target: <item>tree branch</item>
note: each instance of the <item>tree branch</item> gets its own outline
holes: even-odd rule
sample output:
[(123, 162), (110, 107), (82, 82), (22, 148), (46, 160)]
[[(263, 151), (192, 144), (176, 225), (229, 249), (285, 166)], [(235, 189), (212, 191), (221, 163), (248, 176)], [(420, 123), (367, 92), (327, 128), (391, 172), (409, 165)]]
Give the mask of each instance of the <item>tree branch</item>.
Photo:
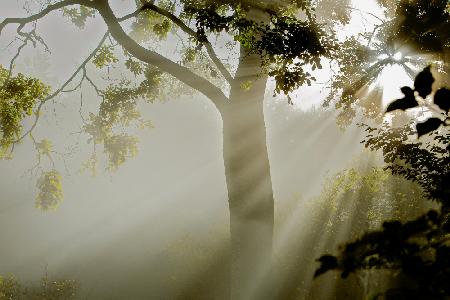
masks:
[[(54, 11), (70, 5), (81, 5), (96, 9), (100, 14), (108, 27), (111, 34), (124, 48), (136, 58), (144, 62), (151, 64), (172, 75), (182, 82), (200, 92), (209, 98), (216, 106), (219, 110), (229, 100), (220, 89), (204, 78), (194, 73), (187, 68), (179, 65), (163, 56), (153, 51), (146, 49), (137, 43), (125, 33), (113, 12), (107, 0), (64, 0), (48, 6), (40, 12), (31, 16), (22, 18), (7, 18), (0, 23), (0, 36), (4, 27), (9, 24), (19, 24), (19, 31), (27, 24), (40, 19)], [(197, 36), (197, 33), (191, 29), (175, 16), (155, 6), (150, 6), (144, 9), (151, 9), (167, 17), (188, 34)], [(53, 94), (48, 97), (53, 98), (65, 88), (82, 68), (79, 68), (69, 80), (59, 89)], [(120, 18), (121, 22), (133, 16), (138, 12)], [(221, 65), (220, 60), (216, 57), (215, 62)], [(208, 51), (211, 55), (215, 56), (214, 52)], [(224, 66), (220, 72), (226, 71)], [(43, 103), (38, 106), (39, 111)], [(211, 51), (213, 47), (208, 43), (210, 48)], [(37, 125), (34, 123), (31, 130)], [(229, 78), (232, 76), (223, 75)], [(31, 132), (29, 130), (25, 135)]]
[(233, 78), (221, 61), (217, 56), (213, 48), (211, 43), (205, 38), (200, 38), (197, 32), (192, 29), (185, 24), (182, 20), (168, 11), (157, 6), (152, 3), (145, 3), (144, 5), (134, 12), (123, 17), (116, 19), (120, 22), (124, 20), (132, 17), (136, 17), (139, 13), (146, 10), (150, 10), (155, 12), (167, 18), (179, 27), (182, 31), (191, 36), (197, 39), (206, 49), (209, 56), (220, 72), (225, 79), (231, 84), (233, 80)]
[(79, 4), (80, 0), (65, 0), (48, 6), (40, 12), (31, 16), (22, 18), (7, 18), (0, 23), (0, 36), (4, 27), (9, 24), (19, 24), (19, 27), (18, 32), (22, 28), (27, 24), (33, 22), (42, 18), (48, 14), (54, 11), (70, 5)]
[(80, 0), (80, 4), (97, 9), (104, 20), (113, 38), (120, 43), (122, 47), (130, 53), (136, 58), (144, 62), (155, 66), (175, 77), (182, 82), (200, 92), (209, 98), (216, 106), (220, 110), (228, 102), (228, 98), (224, 94), (219, 88), (204, 78), (194, 73), (187, 68), (182, 66), (155, 52), (145, 48), (140, 45), (129, 36), (124, 31), (109, 5), (108, 1), (103, 0), (99, 0), (94, 3), (84, 0)]

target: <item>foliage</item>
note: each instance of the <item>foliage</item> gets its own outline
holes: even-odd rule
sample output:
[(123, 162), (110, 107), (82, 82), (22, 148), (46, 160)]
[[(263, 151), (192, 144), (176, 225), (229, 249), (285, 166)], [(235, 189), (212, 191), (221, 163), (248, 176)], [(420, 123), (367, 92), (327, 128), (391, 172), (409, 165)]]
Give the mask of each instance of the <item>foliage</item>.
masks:
[(51, 280), (47, 274), (41, 279), (39, 286), (25, 287), (13, 276), (4, 277), (0, 276), (0, 300), (64, 300), (75, 299), (76, 283), (72, 280)]
[(118, 60), (114, 55), (112, 51), (114, 48), (113, 46), (109, 46), (103, 45), (98, 51), (94, 57), (92, 63), (99, 68), (109, 65), (113, 63), (117, 63), (119, 61)]
[(396, 12), (397, 17), (391, 21), (389, 25), (383, 33), (387, 43), (392, 47), (407, 42), (408, 46), (414, 51), (418, 53), (443, 53), (450, 50), (450, 13), (447, 8), (448, 0), (436, 0), (432, 1), (424, 0), (404, 0), (399, 2)]
[(21, 286), (15, 278), (11, 276), (10, 277), (6, 277), (0, 276), (0, 300), (20, 299), (22, 291), (21, 292), (22, 287)]
[(201, 42), (206, 39), (208, 32), (217, 33), (224, 31), (232, 35), (236, 41), (253, 53), (260, 55), (263, 61), (263, 70), (276, 81), (275, 92), (288, 94), (305, 83), (311, 86), (311, 81), (316, 79), (304, 69), (305, 64), (311, 64), (313, 69), (322, 68), (320, 56), (330, 57), (337, 46), (336, 41), (310, 18), (306, 21), (302, 21), (297, 17), (279, 11), (267, 5), (263, 10), (268, 16), (266, 21), (263, 17), (252, 18), (250, 15), (251, 9), (246, 10), (239, 7), (233, 9), (224, 15), (221, 10), (227, 4), (199, 8), (192, 6), (186, 6), (186, 14), (195, 16), (198, 37), (198, 41)]
[(51, 155), (52, 150), (53, 146), (51, 141), (47, 139), (42, 139), (41, 141), (36, 143), (36, 147), (39, 154), (40, 155), (44, 155), (48, 157), (52, 156)]
[(64, 16), (69, 18), (74, 25), (81, 29), (85, 27), (87, 19), (95, 16), (95, 10), (92, 9), (84, 6), (81, 6), (77, 8), (63, 8), (63, 14)]
[(57, 208), (63, 200), (63, 194), (61, 182), (62, 178), (58, 171), (54, 170), (50, 170), (52, 171), (45, 172), (41, 175), (37, 182), (37, 187), (39, 191), (38, 195), (36, 197), (36, 207), (44, 211), (57, 209)]
[[(117, 84), (111, 84), (101, 92), (103, 100), (100, 106), (98, 114), (90, 114), (88, 122), (84, 125), (83, 129), (90, 137), (89, 141), (95, 144), (103, 144), (104, 150), (108, 157), (108, 170), (116, 170), (118, 166), (125, 162), (126, 158), (136, 156), (138, 139), (125, 133), (115, 133), (117, 127), (127, 127), (133, 124), (141, 128), (151, 128), (152, 124), (148, 120), (144, 120), (137, 109), (138, 99), (144, 99), (152, 103), (159, 96), (160, 90), (159, 84), (161, 79), (161, 71), (147, 64), (143, 72), (144, 79), (136, 86), (132, 86), (129, 81), (122, 81)], [(94, 173), (93, 167), (96, 166), (96, 160), (91, 159), (84, 165)], [(132, 61), (129, 66), (136, 71), (137, 66), (132, 66)]]
[[(326, 221), (322, 220), (319, 222), (326, 222), (328, 234), (334, 232), (339, 225), (348, 222), (352, 222), (353, 228), (349, 233), (348, 238), (357, 236), (361, 234), (365, 231), (374, 229), (381, 225), (381, 221), (387, 218), (399, 220), (406, 220), (417, 214), (422, 212), (421, 202), (425, 199), (422, 189), (417, 184), (410, 182), (399, 176), (392, 175), (389, 171), (379, 167), (371, 167), (363, 168), (360, 166), (355, 166), (339, 172), (327, 178), (324, 184), (321, 194), (318, 198), (311, 201), (312, 205), (319, 205), (323, 211), (316, 212), (318, 220), (322, 214), (327, 214), (331, 216)], [(396, 190), (392, 189), (396, 186)]]
[[(343, 278), (347, 277), (350, 273), (365, 269), (383, 269), (400, 270), (415, 283), (407, 288), (386, 291), (387, 299), (397, 299), (404, 297), (411, 299), (443, 299), (450, 296), (450, 290), (448, 284), (450, 277), (450, 191), (449, 187), (450, 177), (450, 139), (446, 123), (440, 120), (439, 125), (443, 127), (426, 143), (411, 141), (412, 128), (388, 129), (385, 125), (382, 129), (367, 128), (369, 135), (365, 142), (367, 147), (373, 150), (382, 149), (386, 164), (386, 169), (409, 180), (416, 182), (421, 185), (430, 200), (436, 200), (441, 206), (440, 210), (431, 210), (427, 213), (411, 221), (403, 223), (396, 221), (385, 222), (382, 229), (367, 233), (355, 241), (347, 244), (341, 250), (340, 256), (324, 255), (319, 260), (321, 265), (314, 275), (318, 276), (330, 270), (340, 270)], [(426, 97), (431, 90), (432, 76), (428, 67), (415, 78), (415, 89), (420, 97)], [(421, 127), (419, 122), (417, 129), (419, 136), (432, 132), (437, 128), (429, 126), (425, 128)], [(402, 103), (410, 103), (412, 99), (400, 99), (395, 106), (407, 109)], [(438, 113), (448, 116), (448, 111)], [(439, 104), (440, 108), (446, 107)]]
[(48, 94), (50, 89), (38, 79), (28, 77), (20, 73), (15, 76), (11, 75), (8, 70), (0, 66), (0, 153), (0, 159), (8, 156), (7, 152), (15, 140), (18, 139), (22, 131), (22, 121), (27, 117), (32, 115), (35, 107), (39, 100), (43, 101)]
[[(378, 130), (371, 128), (367, 128), (369, 134), (365, 146), (373, 150), (381, 149), (390, 170), (395, 174), (399, 174), (410, 180), (418, 182), (427, 191), (430, 198), (441, 202), (445, 205), (449, 205), (450, 199), (450, 191), (448, 185), (450, 174), (448, 167), (450, 164), (449, 146), (450, 138), (448, 127), (449, 114), (448, 105), (450, 98), (444, 98), (450, 91), (445, 88), (441, 88), (435, 93), (434, 104), (442, 110), (436, 112), (437, 117), (432, 117), (423, 122), (416, 124), (416, 131), (419, 138), (432, 132), (438, 129), (441, 131), (433, 136), (434, 142), (430, 142), (425, 144), (421, 142), (408, 142), (410, 136), (413, 132), (411, 128), (401, 128), (393, 130), (387, 130), (386, 125)], [(417, 75), (415, 82), (415, 89), (419, 95), (426, 97), (431, 91), (431, 85), (434, 80), (430, 72), (430, 68), (426, 67), (422, 72)], [(418, 103), (413, 93), (411, 88), (403, 87), (402, 90), (410, 90), (409, 97), (405, 94), (405, 98), (400, 99), (393, 102), (389, 105), (387, 111), (391, 111), (395, 108), (405, 109), (418, 107)], [(402, 164), (396, 163), (396, 160), (403, 160)], [(375, 130), (378, 134), (372, 134)], [(415, 105), (408, 105), (413, 102)]]
[[(137, 17), (133, 22), (131, 27), (132, 29), (131, 36), (140, 41), (147, 41), (154, 37), (158, 39), (165, 39), (173, 27), (172, 22), (165, 17), (151, 10), (144, 10)], [(171, 13), (175, 12), (175, 2), (167, 0), (159, 0), (156, 4), (161, 8)], [(148, 1), (139, 1), (144, 5)]]
[(117, 169), (118, 166), (125, 162), (126, 158), (135, 156), (137, 153), (137, 145), (138, 139), (135, 137), (126, 135), (127, 134), (113, 135), (104, 140), (104, 150), (108, 155), (109, 164), (108, 169), (113, 170)]

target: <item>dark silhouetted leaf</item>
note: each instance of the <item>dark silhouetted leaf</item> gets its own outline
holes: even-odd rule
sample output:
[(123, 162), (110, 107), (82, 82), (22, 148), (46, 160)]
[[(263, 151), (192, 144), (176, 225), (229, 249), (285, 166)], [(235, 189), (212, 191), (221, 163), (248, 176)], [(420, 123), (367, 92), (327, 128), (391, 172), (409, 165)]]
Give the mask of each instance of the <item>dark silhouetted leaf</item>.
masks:
[(440, 88), (435, 94), (434, 99), (434, 103), (440, 107), (443, 110), (447, 112), (450, 111), (450, 90), (446, 88)]
[(423, 135), (427, 134), (439, 128), (439, 127), (443, 122), (438, 118), (431, 118), (426, 121), (422, 123), (418, 123), (416, 126), (418, 135), (419, 137)]
[(321, 264), (319, 268), (315, 271), (314, 277), (316, 277), (330, 270), (336, 269), (338, 266), (337, 258), (333, 256), (329, 255), (325, 255), (321, 257), (318, 260)]
[(431, 72), (431, 66), (428, 66), (416, 76), (414, 83), (415, 90), (417, 91), (422, 98), (425, 98), (431, 93), (432, 89), (432, 85), (434, 81), (434, 79)]
[(399, 109), (404, 111), (407, 109), (412, 108), (418, 106), (418, 102), (416, 100), (414, 95), (414, 91), (409, 87), (406, 86), (401, 88), (402, 93), (406, 96), (405, 97), (394, 101), (388, 106), (386, 112), (390, 112)]

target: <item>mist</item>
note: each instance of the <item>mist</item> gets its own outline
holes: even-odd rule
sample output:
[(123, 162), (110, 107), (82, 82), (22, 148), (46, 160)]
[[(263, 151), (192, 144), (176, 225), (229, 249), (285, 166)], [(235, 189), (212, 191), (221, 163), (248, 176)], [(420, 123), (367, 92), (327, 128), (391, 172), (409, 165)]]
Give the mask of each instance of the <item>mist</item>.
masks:
[[(230, 174), (238, 167), (228, 168), (226, 141), (235, 137), (234, 127), (227, 136), (226, 114), (231, 114), (234, 125), (253, 108), (243, 106), (240, 112), (224, 110), (205, 95), (178, 83), (174, 76), (162, 77), (167, 81), (154, 101), (137, 101), (136, 109), (148, 126), (144, 129), (117, 123), (111, 126), (111, 131), (136, 138), (137, 153), (125, 152), (125, 161), (111, 166), (111, 154), (84, 129), (106, 100), (97, 93), (128, 79), (130, 86), (138, 87), (142, 74), (133, 74), (124, 65), (127, 53), (116, 47), (111, 53), (122, 61), (98, 68), (90, 62), (83, 68), (89, 79), (81, 77), (82, 71), (57, 97), (46, 103), (30, 136), (12, 147), (12, 158), (0, 160), (0, 276), (16, 278), (24, 286), (39, 286), (42, 276), (55, 280), (72, 280), (76, 287), (73, 299), (230, 299), (230, 270), (233, 266), (235, 252), (230, 234), (230, 199), (241, 193), (239, 189), (254, 188), (257, 195), (264, 188), (255, 183), (231, 188)], [(323, 106), (333, 89), (325, 84), (338, 70), (330, 58), (321, 58), (322, 69), (307, 67), (317, 79), (309, 86), (305, 84), (291, 92), (274, 94), (277, 81), (252, 74), (255, 64), (240, 72), (239, 45), (229, 46), (233, 39), (221, 32), (209, 39), (232, 76), (247, 72), (237, 84), (226, 85), (226, 80), (211, 75), (209, 69), (197, 69), (194, 63), (184, 65), (209, 78), (227, 98), (254, 99), (255, 95), (245, 96), (245, 88), (251, 92), (263, 83), (262, 108), (274, 209), (272, 268), (268, 262), (255, 272), (254, 284), (245, 293), (232, 295), (231, 299), (258, 299), (260, 294), (250, 289), (263, 289), (266, 282), (273, 290), (272, 299), (363, 299), (392, 283), (391, 274), (380, 273), (364, 278), (352, 274), (347, 281), (332, 273), (313, 280), (320, 255), (337, 252), (338, 247), (370, 230), (379, 228), (385, 219), (411, 219), (434, 205), (422, 205), (422, 190), (415, 185), (386, 173), (379, 175), (384, 186), (365, 198), (367, 186), (359, 186), (372, 171), (383, 166), (382, 153), (369, 151), (362, 142), (368, 133), (359, 123), (379, 124), (361, 110), (356, 111), (354, 120), (342, 125), (342, 112), (333, 105)], [(30, 43), (14, 58), (22, 41), (17, 38), (16, 25), (5, 26), (0, 33), (0, 65), (7, 68), (14, 59), (13, 75), (19, 73), (38, 78), (54, 91), (63, 84), (98, 44), (107, 29), (102, 16), (88, 17), (82, 29), (75, 27), (68, 13), (58, 10), (38, 20), (36, 33), (46, 42), (35, 47)], [(364, 32), (371, 32), (379, 20), (390, 14), (375, 1), (342, 1), (355, 8), (349, 11), (347, 24), (337, 24), (337, 39), (341, 41)], [(374, 85), (384, 86), (376, 100), (383, 112), (390, 101), (402, 96), (399, 87), (413, 84), (413, 79), (402, 70), (385, 69), (365, 90), (374, 91)], [(55, 209), (43, 210), (36, 205), (38, 174), (56, 168), (60, 174), (64, 199)], [(161, 54), (183, 67), (182, 38), (187, 44), (186, 33), (173, 30), (164, 38), (141, 42), (146, 48)], [(6, 0), (0, 3), (0, 22), (9, 17), (25, 17), (42, 10), (46, 6), (39, 2)], [(243, 121), (240, 143), (228, 149), (237, 152), (256, 136), (256, 120), (248, 126)], [(122, 17), (136, 9), (136, 1), (109, 1), (115, 15)], [(404, 188), (404, 193), (415, 190), (414, 207), (406, 208), (395, 202), (397, 190)], [(51, 140), (51, 159), (36, 150), (36, 141)], [(259, 159), (243, 168), (255, 176), (263, 173)], [(350, 187), (346, 189), (343, 182), (331, 192), (335, 178), (350, 178)], [(24, 132), (33, 125), (33, 116), (21, 120)], [(127, 32), (135, 29), (131, 19), (121, 24)], [(324, 21), (333, 9), (330, 5), (330, 12), (319, 10), (318, 15)], [(180, 15), (181, 6), (176, 0), (173, 14)], [(104, 42), (116, 46), (114, 36)], [(248, 274), (239, 274), (245, 283)]]

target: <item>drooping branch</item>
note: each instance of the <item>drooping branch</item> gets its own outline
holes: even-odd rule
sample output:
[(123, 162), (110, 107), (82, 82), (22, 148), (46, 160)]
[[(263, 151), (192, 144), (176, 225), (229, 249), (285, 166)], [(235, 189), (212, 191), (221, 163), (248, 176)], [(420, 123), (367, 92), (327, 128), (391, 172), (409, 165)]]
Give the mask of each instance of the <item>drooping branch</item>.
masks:
[(89, 1), (80, 1), (80, 4), (85, 5), (92, 8), (97, 9), (104, 20), (113, 38), (122, 45), (121, 46), (136, 58), (141, 61), (155, 66), (167, 73), (173, 76), (185, 84), (200, 92), (210, 99), (220, 111), (228, 101), (228, 99), (220, 89), (209, 81), (193, 72), (187, 68), (180, 65), (163, 56), (158, 53), (145, 48), (140, 45), (135, 41), (124, 31), (109, 5), (108, 1), (97, 1), (93, 3)]

